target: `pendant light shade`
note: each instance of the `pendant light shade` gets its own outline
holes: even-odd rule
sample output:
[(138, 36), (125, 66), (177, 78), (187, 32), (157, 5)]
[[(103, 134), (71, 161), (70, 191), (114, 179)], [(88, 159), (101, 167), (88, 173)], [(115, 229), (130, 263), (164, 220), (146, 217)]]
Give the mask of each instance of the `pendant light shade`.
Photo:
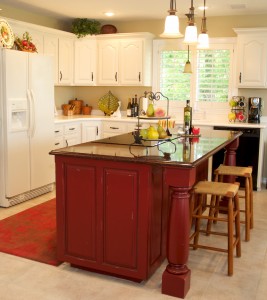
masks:
[(193, 0), (191, 0), (191, 6), (189, 10), (189, 13), (185, 15), (188, 17), (188, 25), (186, 28), (185, 34), (184, 43), (189, 44), (197, 44), (198, 40), (197, 33), (197, 28), (195, 22), (194, 15), (194, 11)]
[(207, 33), (206, 18), (205, 14), (206, 6), (206, 0), (204, 0), (203, 19), (202, 17), (201, 33), (199, 35), (198, 40), (198, 44), (197, 48), (201, 49), (205, 49), (209, 48), (209, 37)]
[(183, 73), (192, 73), (192, 69), (191, 64), (189, 58), (189, 44), (188, 46), (188, 58), (185, 64), (184, 71)]
[(208, 49), (209, 47), (209, 37), (207, 33), (203, 33), (199, 34), (198, 40), (198, 44), (197, 48), (200, 49)]
[(176, 0), (170, 0), (170, 10), (168, 10), (169, 14), (166, 18), (165, 23), (165, 27), (164, 31), (160, 36), (160, 37), (167, 38), (178, 38), (183, 37), (179, 30), (179, 19), (177, 15), (176, 17)]
[(185, 34), (184, 43), (189, 44), (196, 44), (198, 41), (197, 31), (197, 27), (194, 25), (188, 25), (186, 28)]

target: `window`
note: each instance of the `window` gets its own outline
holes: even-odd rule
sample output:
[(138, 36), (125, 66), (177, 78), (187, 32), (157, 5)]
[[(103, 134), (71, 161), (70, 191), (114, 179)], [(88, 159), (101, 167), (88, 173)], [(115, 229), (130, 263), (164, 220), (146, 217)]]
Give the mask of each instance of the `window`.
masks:
[(188, 59), (188, 52), (185, 45), (181, 41), (165, 40), (158, 40), (154, 41), (154, 81), (153, 90), (161, 92), (170, 99), (170, 110), (174, 107), (184, 107), (186, 99), (190, 99), (191, 105), (195, 108), (209, 109), (214, 107), (219, 108), (229, 109), (228, 100), (233, 94), (232, 90), (233, 88), (233, 58), (235, 39), (231, 38), (227, 39), (212, 39), (209, 49), (196, 49), (196, 47), (190, 47), (189, 56), (192, 68), (192, 74), (187, 74), (183, 73), (185, 63)]
[(196, 87), (197, 97), (197, 101), (227, 102), (229, 97), (229, 89), (231, 65), (231, 49), (209, 49), (207, 50), (197, 50), (197, 65), (196, 70), (197, 76)]

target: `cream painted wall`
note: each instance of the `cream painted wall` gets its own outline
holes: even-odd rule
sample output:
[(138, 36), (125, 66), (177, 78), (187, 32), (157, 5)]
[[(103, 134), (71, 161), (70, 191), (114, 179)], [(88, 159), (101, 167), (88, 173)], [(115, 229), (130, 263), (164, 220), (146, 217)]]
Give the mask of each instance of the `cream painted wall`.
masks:
[(87, 104), (93, 107), (93, 109), (98, 109), (98, 100), (107, 93), (111, 91), (113, 95), (117, 97), (122, 103), (121, 110), (127, 110), (128, 98), (133, 98), (136, 93), (138, 98), (143, 95), (145, 91), (151, 91), (151, 87), (55, 87), (55, 91), (56, 109), (61, 109), (62, 104), (68, 103), (68, 101), (76, 98), (84, 101), (84, 104)]
[[(232, 28), (247, 27), (267, 27), (267, 15), (243, 16), (219, 17), (207, 17), (207, 27), (210, 37), (235, 37), (236, 35), (232, 29)], [(158, 36), (163, 32), (164, 26), (164, 20), (152, 20), (148, 21), (141, 21), (119, 22), (112, 22), (117, 28), (119, 33), (134, 32), (150, 32)], [(184, 34), (186, 25), (187, 25), (186, 18), (180, 18), (180, 32)], [(196, 22), (199, 29), (201, 25), (201, 18), (196, 18)]]
[(0, 3), (0, 8), (2, 9), (0, 12), (0, 16), (21, 21), (35, 24), (61, 30), (69, 31), (70, 25), (70, 21), (57, 20), (53, 18), (46, 17), (40, 14), (36, 14), (17, 8), (16, 8), (6, 5)]

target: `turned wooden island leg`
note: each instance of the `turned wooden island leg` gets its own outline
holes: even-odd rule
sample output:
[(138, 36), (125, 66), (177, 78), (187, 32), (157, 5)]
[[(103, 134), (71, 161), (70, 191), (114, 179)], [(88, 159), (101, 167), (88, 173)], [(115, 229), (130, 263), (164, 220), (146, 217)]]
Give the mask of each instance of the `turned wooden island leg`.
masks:
[(173, 187), (171, 197), (171, 207), (169, 221), (167, 247), (167, 254), (168, 264), (162, 276), (162, 293), (180, 298), (184, 298), (189, 290), (190, 286), (190, 282), (191, 272), (186, 265), (188, 260), (189, 252), (189, 195), (189, 188), (179, 188)]
[[(236, 166), (236, 151), (239, 145), (239, 138), (238, 138), (225, 147), (224, 160), (224, 165), (235, 166)], [(233, 176), (224, 176), (224, 182), (234, 183), (235, 181), (235, 177)]]

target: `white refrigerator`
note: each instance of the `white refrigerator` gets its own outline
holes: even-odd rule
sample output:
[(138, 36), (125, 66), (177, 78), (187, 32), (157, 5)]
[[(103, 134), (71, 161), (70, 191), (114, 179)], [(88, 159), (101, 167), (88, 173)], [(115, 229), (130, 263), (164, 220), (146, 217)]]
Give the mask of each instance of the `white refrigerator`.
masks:
[(0, 199), (0, 206), (4, 207), (8, 207), (35, 197), (53, 190), (54, 176), (54, 158), (48, 153), (54, 148), (54, 101), (53, 64), (52, 57), (38, 54), (6, 49), (0, 49), (1, 53), (0, 64), (1, 75), (0, 84)]

